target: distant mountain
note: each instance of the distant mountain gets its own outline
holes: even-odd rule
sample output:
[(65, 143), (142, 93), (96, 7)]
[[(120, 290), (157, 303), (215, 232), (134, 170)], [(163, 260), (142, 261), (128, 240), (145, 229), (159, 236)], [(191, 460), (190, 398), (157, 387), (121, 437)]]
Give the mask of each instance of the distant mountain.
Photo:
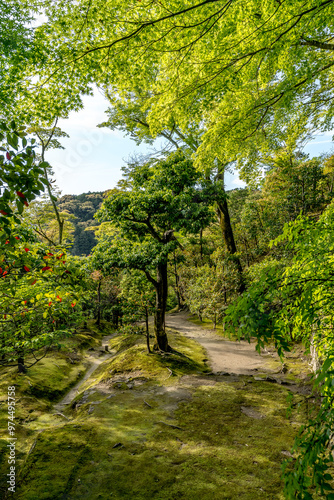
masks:
[(73, 215), (77, 218), (73, 222), (75, 227), (74, 242), (70, 252), (74, 255), (88, 255), (97, 242), (93, 231), (85, 231), (86, 228), (99, 225), (98, 221), (94, 219), (94, 215), (101, 205), (103, 200), (103, 192), (90, 192), (77, 195), (65, 195), (60, 198), (57, 204), (60, 210), (64, 210)]

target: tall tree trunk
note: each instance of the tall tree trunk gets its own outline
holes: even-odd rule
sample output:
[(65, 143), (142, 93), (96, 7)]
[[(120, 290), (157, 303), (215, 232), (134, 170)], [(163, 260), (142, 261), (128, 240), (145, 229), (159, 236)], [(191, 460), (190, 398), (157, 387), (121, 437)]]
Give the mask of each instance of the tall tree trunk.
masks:
[(101, 324), (101, 279), (99, 279), (98, 288), (97, 292), (98, 292), (97, 296), (98, 296), (97, 314), (97, 320), (96, 324), (97, 324), (99, 328)]
[(179, 278), (177, 270), (176, 257), (175, 252), (174, 250), (173, 255), (174, 270), (175, 278), (175, 293), (177, 298), (178, 308), (179, 309), (181, 309), (182, 305), (181, 303), (181, 299), (179, 287)]
[[(224, 194), (223, 199), (217, 202), (217, 208), (218, 218), (224, 242), (229, 253), (233, 255), (233, 259), (236, 265), (239, 276), (239, 285), (238, 290), (240, 294), (245, 290), (245, 286), (243, 276), (243, 271), (241, 263), (239, 257), (235, 255), (237, 251), (232, 227), (229, 212), (226, 193), (224, 188)], [(220, 181), (224, 184), (225, 165), (219, 165), (218, 169), (217, 180)]]
[(245, 290), (245, 286), (243, 276), (243, 271), (241, 263), (239, 257), (235, 255), (237, 251), (235, 243), (234, 236), (229, 214), (228, 206), (227, 201), (225, 196), (223, 201), (217, 203), (217, 209), (219, 222), (222, 233), (223, 239), (227, 248), (228, 252), (233, 255), (233, 259), (236, 265), (239, 276), (239, 285), (238, 290), (240, 294)]
[(145, 306), (145, 317), (146, 331), (146, 335), (147, 349), (148, 353), (151, 353), (150, 347), (149, 336), (149, 323), (148, 308), (149, 307)]
[(163, 351), (168, 352), (169, 348), (167, 336), (165, 330), (165, 317), (167, 301), (168, 291), (167, 268), (167, 262), (158, 265), (157, 269), (156, 292), (156, 300), (155, 323), (155, 331), (156, 343), (154, 349)]

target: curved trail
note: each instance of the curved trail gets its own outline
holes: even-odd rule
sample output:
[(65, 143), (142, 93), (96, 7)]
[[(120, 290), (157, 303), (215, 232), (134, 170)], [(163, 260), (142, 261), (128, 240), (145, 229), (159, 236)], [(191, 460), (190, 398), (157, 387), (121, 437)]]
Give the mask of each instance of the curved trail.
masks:
[[(274, 372), (269, 368), (267, 360), (255, 350), (255, 345), (244, 341), (237, 342), (224, 339), (213, 331), (196, 325), (187, 319), (192, 315), (186, 312), (179, 312), (166, 315), (166, 327), (174, 329), (188, 337), (193, 339), (202, 345), (207, 352), (210, 367), (214, 373), (224, 373), (240, 375), (254, 375), (257, 371), (266, 372)], [(112, 353), (107, 352), (102, 354), (109, 341), (118, 332), (102, 337), (102, 344), (99, 352), (95, 352), (85, 359), (90, 365), (82, 379), (74, 386), (70, 390), (59, 402), (54, 405), (53, 410), (57, 412), (61, 412), (69, 405), (70, 405), (79, 392), (84, 383), (88, 380), (101, 363), (111, 357)]]
[(244, 341), (235, 341), (225, 340), (213, 331), (203, 328), (192, 323), (188, 319), (191, 315), (187, 312), (179, 312), (166, 315), (166, 327), (172, 328), (193, 339), (202, 345), (207, 351), (210, 367), (214, 373), (226, 372), (231, 374), (252, 375), (257, 371), (274, 372), (270, 368), (267, 360), (255, 350), (255, 344)]
[[(68, 406), (74, 399), (80, 391), (81, 386), (86, 382), (102, 362), (108, 359), (113, 355), (105, 350), (106, 346), (108, 346), (109, 340), (117, 334), (115, 333), (109, 335), (102, 337), (102, 342), (99, 352), (95, 352), (88, 357), (86, 359), (90, 366), (78, 383), (72, 387), (68, 393), (57, 403), (52, 408), (57, 412), (62, 412), (66, 406)], [(105, 351), (105, 354), (102, 354), (102, 351)]]

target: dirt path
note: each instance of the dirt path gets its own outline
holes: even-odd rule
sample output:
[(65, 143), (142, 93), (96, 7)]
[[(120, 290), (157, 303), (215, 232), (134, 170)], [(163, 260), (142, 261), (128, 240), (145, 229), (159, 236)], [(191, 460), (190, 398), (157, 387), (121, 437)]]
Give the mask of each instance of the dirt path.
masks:
[(244, 341), (240, 342), (225, 340), (214, 332), (191, 323), (188, 319), (191, 315), (187, 312), (171, 313), (166, 316), (166, 326), (172, 328), (197, 341), (206, 349), (209, 361), (209, 365), (214, 373), (228, 372), (228, 373), (248, 375), (258, 371), (272, 373), (273, 371), (269, 366), (268, 361), (255, 350), (255, 344)]
[(117, 334), (115, 333), (102, 337), (102, 343), (99, 351), (96, 351), (89, 356), (85, 358), (86, 362), (90, 365), (84, 376), (80, 380), (59, 402), (54, 405), (53, 409), (57, 412), (62, 412), (66, 406), (70, 404), (80, 391), (81, 386), (86, 382), (102, 362), (110, 358), (113, 355), (105, 349), (109, 342), (109, 340)]

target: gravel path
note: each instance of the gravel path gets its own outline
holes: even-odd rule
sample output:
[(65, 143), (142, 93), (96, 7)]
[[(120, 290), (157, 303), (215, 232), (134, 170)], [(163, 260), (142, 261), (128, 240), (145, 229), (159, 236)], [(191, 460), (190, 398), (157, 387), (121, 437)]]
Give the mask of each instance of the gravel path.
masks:
[(206, 349), (209, 361), (209, 365), (214, 373), (223, 372), (248, 375), (253, 374), (258, 371), (272, 372), (268, 365), (268, 361), (255, 350), (255, 344), (244, 341), (239, 342), (226, 340), (214, 332), (196, 325), (189, 321), (190, 314), (186, 312), (179, 312), (166, 315), (166, 326), (172, 328), (197, 341)]

